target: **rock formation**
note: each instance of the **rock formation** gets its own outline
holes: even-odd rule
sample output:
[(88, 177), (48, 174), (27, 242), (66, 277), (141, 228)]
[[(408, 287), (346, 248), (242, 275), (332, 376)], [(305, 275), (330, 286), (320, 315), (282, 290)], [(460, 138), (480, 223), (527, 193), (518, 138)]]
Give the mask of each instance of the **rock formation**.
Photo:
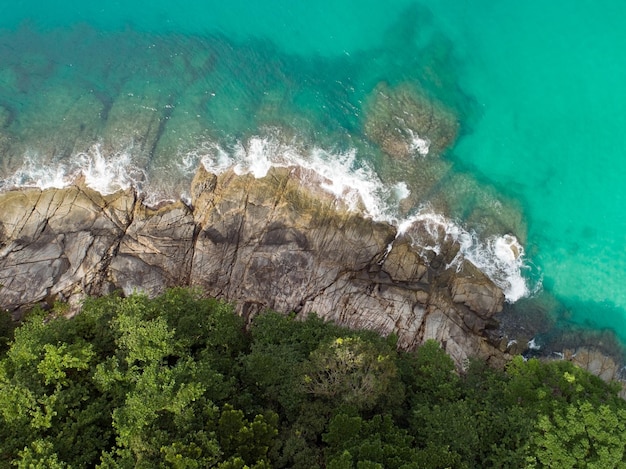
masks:
[(385, 153), (399, 159), (404, 159), (417, 154), (423, 156), (431, 153), (436, 155), (440, 154), (453, 143), (458, 133), (458, 124), (454, 115), (439, 103), (427, 97), (417, 89), (408, 85), (403, 85), (393, 88), (384, 83), (380, 83), (372, 93), (367, 103), (364, 126), (365, 135), (381, 147)]
[(200, 168), (193, 182), (191, 206), (176, 202), (148, 209), (131, 189), (105, 197), (79, 183), (64, 189), (28, 189), (0, 194), (0, 306), (17, 314), (33, 304), (61, 299), (76, 303), (86, 295), (100, 295), (120, 288), (126, 295), (139, 290), (154, 295), (173, 285), (199, 286), (208, 294), (237, 303), (238, 312), (249, 318), (267, 308), (304, 315), (312, 312), (350, 327), (368, 328), (384, 334), (396, 333), (401, 348), (412, 349), (428, 338), (438, 339), (460, 365), (471, 354), (502, 361), (506, 356), (484, 338), (483, 331), (493, 325), (492, 315), (502, 308), (503, 293), (469, 262), (463, 261), (459, 269), (447, 267), (459, 248), (450, 242), (437, 254), (430, 251), (426, 257), (408, 236), (398, 236), (394, 226), (373, 221), (347, 209), (329, 193), (304, 185), (300, 168), (274, 168), (262, 179), (227, 172), (217, 177)]

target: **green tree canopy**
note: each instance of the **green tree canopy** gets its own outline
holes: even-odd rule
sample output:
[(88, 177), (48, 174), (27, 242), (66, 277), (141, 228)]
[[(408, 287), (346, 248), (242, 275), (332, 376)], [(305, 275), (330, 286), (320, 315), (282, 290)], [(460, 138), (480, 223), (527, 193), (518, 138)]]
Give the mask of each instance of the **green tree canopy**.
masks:
[(348, 330), (311, 315), (306, 318), (267, 312), (255, 318), (248, 330), (229, 304), (204, 297), (196, 290), (173, 289), (154, 299), (139, 294), (124, 298), (118, 295), (88, 299), (74, 319), (66, 319), (63, 304), (50, 311), (34, 310), (16, 330), (9, 326), (4, 350), (0, 349), (0, 467), (43, 468), (291, 468), (541, 468), (545, 467), (594, 468), (626, 467), (626, 403), (617, 396), (617, 388), (568, 363), (514, 358), (504, 370), (495, 370), (474, 359), (461, 374), (439, 344), (429, 340), (415, 352), (397, 351), (394, 337), (384, 338), (367, 331)]

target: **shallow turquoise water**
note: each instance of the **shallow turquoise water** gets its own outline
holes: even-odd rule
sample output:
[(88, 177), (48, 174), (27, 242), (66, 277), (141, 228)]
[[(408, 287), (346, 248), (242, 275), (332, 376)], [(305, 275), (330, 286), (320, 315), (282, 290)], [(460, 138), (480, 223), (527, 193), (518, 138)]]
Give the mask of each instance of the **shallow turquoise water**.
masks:
[[(575, 3), (530, 1), (524, 2), (437, 2), (458, 52), (467, 61), (459, 83), (482, 105), (482, 115), (454, 150), (458, 159), (523, 202), (529, 223), (529, 253), (544, 271), (546, 288), (565, 299), (577, 321), (615, 328), (622, 338), (626, 337), (626, 328), (623, 312), (626, 307), (626, 211), (624, 207), (626, 200), (626, 132), (626, 67), (624, 63), (626, 11), (618, 1), (591, 2), (582, 0)], [(454, 7), (464, 8), (469, 17), (444, 17)]]
[[(542, 273), (544, 288), (566, 302), (573, 321), (592, 327), (611, 327), (626, 341), (626, 216), (623, 207), (626, 196), (626, 131), (626, 67), (624, 63), (626, 10), (616, 1), (543, 2), (441, 0), (428, 2), (363, 0), (321, 1), (310, 4), (285, 1), (187, 1), (174, 8), (165, 1), (104, 2), (36, 1), (1, 2), (0, 8), (0, 102), (6, 117), (0, 113), (0, 146), (3, 177), (8, 179), (28, 156), (49, 167), (67, 163), (94, 139), (103, 138), (103, 148), (120, 149), (108, 140), (107, 118), (123, 119), (134, 110), (149, 128), (152, 110), (159, 114), (154, 124), (162, 138), (151, 148), (149, 139), (135, 146), (135, 163), (153, 179), (172, 170), (175, 157), (195, 155), (187, 165), (193, 169), (207, 140), (225, 146), (251, 137), (270, 125), (297, 134), (305, 147), (320, 147), (340, 153), (356, 147), (356, 160), (386, 174), (384, 183), (395, 183), (393, 166), (364, 133), (364, 119), (373, 91), (382, 81), (392, 87), (408, 82), (453, 112), (459, 123), (459, 138), (441, 161), (417, 170), (411, 191), (442, 203), (450, 216), (477, 229), (477, 212), (501, 199), (507, 208), (498, 229), (513, 232), (524, 240), (533, 278)], [(437, 195), (419, 174), (446, 174), (436, 186), (448, 196)], [(506, 212), (512, 207), (522, 212), (523, 222)], [(76, 144), (64, 144), (66, 130)]]

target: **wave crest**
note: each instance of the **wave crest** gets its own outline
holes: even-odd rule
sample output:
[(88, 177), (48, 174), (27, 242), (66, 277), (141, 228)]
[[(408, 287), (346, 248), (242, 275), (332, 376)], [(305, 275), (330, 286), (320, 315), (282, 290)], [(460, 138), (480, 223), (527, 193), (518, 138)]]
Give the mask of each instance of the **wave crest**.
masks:
[[(425, 250), (440, 254), (443, 246), (452, 243), (456, 243), (459, 249), (454, 258), (448, 263), (447, 268), (460, 268), (463, 259), (469, 261), (485, 274), (496, 285), (502, 290), (508, 302), (513, 303), (531, 294), (527, 281), (523, 275), (523, 271), (527, 268), (524, 249), (515, 236), (511, 234), (490, 237), (482, 241), (477, 233), (468, 231), (458, 224), (441, 214), (435, 213), (427, 208), (423, 208), (414, 215), (402, 221), (398, 226), (398, 234), (409, 234), (414, 244)], [(412, 229), (419, 224), (419, 230)]]
[[(276, 129), (270, 129), (266, 135), (256, 135), (227, 147), (208, 141), (201, 144), (193, 151), (180, 155), (173, 166), (174, 178), (190, 181), (200, 163), (208, 171), (218, 174), (231, 169), (237, 174), (251, 174), (257, 178), (265, 177), (271, 167), (299, 167), (302, 184), (319, 188), (331, 194), (347, 209), (360, 212), (376, 221), (386, 222), (397, 226), (399, 235), (409, 231), (414, 243), (423, 249), (439, 254), (444, 243), (457, 243), (459, 247), (455, 257), (448, 263), (450, 268), (459, 267), (463, 259), (468, 260), (488, 276), (504, 293), (507, 301), (514, 302), (531, 294), (523, 273), (527, 266), (524, 249), (515, 236), (508, 234), (483, 239), (475, 232), (470, 232), (454, 221), (425, 207), (408, 217), (400, 215), (400, 203), (410, 195), (410, 189), (406, 183), (385, 184), (367, 163), (359, 160), (355, 149), (336, 152), (294, 141), (286, 142)], [(101, 144), (95, 144), (87, 151), (76, 155), (65, 162), (52, 163), (44, 161), (33, 154), (26, 155), (22, 167), (3, 183), (2, 188), (34, 186), (44, 189), (65, 187), (82, 175), (87, 186), (105, 195), (132, 187), (140, 191), (145, 187), (153, 188), (150, 174), (134, 162), (132, 148), (106, 155)], [(148, 194), (146, 200), (157, 202), (155, 194)], [(409, 230), (419, 223), (420, 230)], [(153, 176), (159, 176), (159, 169)]]

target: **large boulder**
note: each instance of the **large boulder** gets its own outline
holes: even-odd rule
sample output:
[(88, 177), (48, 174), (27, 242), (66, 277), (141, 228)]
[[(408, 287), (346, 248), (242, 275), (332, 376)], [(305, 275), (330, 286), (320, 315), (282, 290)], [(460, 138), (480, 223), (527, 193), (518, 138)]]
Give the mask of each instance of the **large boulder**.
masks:
[(51, 189), (47, 190), (31, 189), (6, 193), (0, 196), (0, 286), (0, 305), (6, 309), (14, 310), (56, 297), (69, 298), (74, 295), (100, 294), (110, 261), (116, 256), (119, 240), (132, 220), (135, 194), (131, 191), (104, 196), (88, 188), (78, 185), (61, 190)]

